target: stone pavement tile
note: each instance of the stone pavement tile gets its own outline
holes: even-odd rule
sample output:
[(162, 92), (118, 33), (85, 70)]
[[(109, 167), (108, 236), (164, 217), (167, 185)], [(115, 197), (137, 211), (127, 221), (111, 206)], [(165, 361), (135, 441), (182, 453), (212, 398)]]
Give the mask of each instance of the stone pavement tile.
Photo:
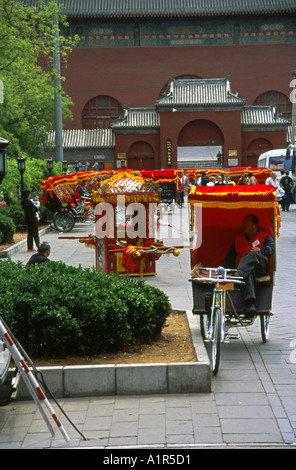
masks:
[(121, 437), (121, 436), (112, 437), (112, 435), (109, 439), (109, 446), (120, 447), (132, 446), (136, 446), (138, 443), (138, 441), (137, 436), (125, 436)]
[(112, 417), (110, 416), (105, 417), (107, 416), (101, 417), (98, 416), (94, 417), (87, 417), (84, 423), (83, 427), (83, 431), (85, 432), (89, 430), (94, 430), (98, 429), (103, 430), (109, 430), (112, 421)]
[(166, 434), (168, 435), (172, 434), (176, 435), (191, 434), (193, 433), (193, 427), (192, 420), (168, 420), (167, 418), (166, 423)]
[(192, 413), (193, 414), (205, 413), (208, 414), (213, 414), (217, 413), (217, 409), (216, 402), (213, 400), (202, 400), (198, 402), (197, 401), (193, 402), (191, 407)]
[(166, 412), (166, 417), (168, 421), (173, 420), (171, 421), (178, 420), (184, 420), (191, 419), (191, 407), (187, 406), (189, 407), (184, 408), (176, 407), (167, 407)]
[(258, 432), (260, 433), (253, 432), (249, 434), (247, 433), (238, 433), (240, 434), (235, 433), (223, 434), (223, 442), (230, 444), (252, 444), (250, 445), (257, 444), (264, 444), (272, 446), (273, 445), (283, 444), (284, 441), (279, 433), (266, 433)]
[(138, 432), (138, 424), (135, 420), (135, 422), (124, 422), (112, 421), (110, 428), (110, 438), (121, 437), (133, 437), (137, 436)]
[(229, 418), (227, 419), (236, 418), (246, 418), (250, 419), (263, 418), (273, 418), (274, 416), (272, 410), (268, 404), (264, 405), (235, 405), (231, 404), (231, 405), (218, 406), (218, 411), (220, 419)]
[(165, 443), (166, 439), (165, 437), (166, 435), (165, 427), (163, 425), (162, 427), (148, 428), (139, 428), (137, 438), (137, 443), (140, 445), (155, 445)]
[(24, 449), (48, 448), (50, 447), (52, 442), (52, 438), (51, 436), (49, 437), (43, 434), (37, 433), (28, 433), (25, 437), (22, 444), (21, 448)]
[(253, 434), (278, 434), (280, 439), (280, 432), (276, 420), (272, 418), (222, 418), (220, 420), (222, 432), (224, 434)]
[(193, 433), (191, 434), (181, 434), (174, 435), (176, 434), (171, 434), (167, 435), (166, 442), (167, 445), (170, 446), (174, 445), (183, 446), (190, 445), (195, 443), (194, 435)]
[(219, 444), (223, 443), (223, 440), (220, 426), (207, 426), (201, 427), (203, 426), (198, 426), (193, 428), (194, 434), (194, 441), (195, 443), (204, 444)]
[(154, 397), (155, 396), (147, 397), (142, 397), (140, 398), (139, 409), (140, 416), (146, 414), (151, 415), (158, 414), (156, 415), (161, 415), (165, 414), (166, 408), (166, 404), (165, 397), (163, 394), (162, 396), (158, 396)]
[(139, 430), (141, 430), (141, 428), (147, 429), (148, 428), (160, 428), (165, 427), (165, 422), (166, 420), (164, 412), (163, 414), (140, 414), (139, 417)]
[(112, 415), (112, 421), (115, 422), (120, 422), (137, 421), (138, 419), (138, 410), (134, 410), (129, 408), (130, 409), (124, 410), (126, 409), (115, 409)]
[(220, 426), (219, 419), (219, 417), (217, 413), (208, 413), (204, 412), (204, 413), (200, 412), (200, 413), (192, 415), (192, 420), (194, 428), (203, 427), (215, 427)]
[(212, 388), (215, 393), (227, 392), (232, 393), (241, 393), (245, 392), (254, 393), (263, 393), (264, 391), (263, 387), (259, 379), (255, 380), (243, 380), (239, 381), (235, 380), (230, 380), (226, 381), (220, 380), (214, 380), (212, 383)]
[(245, 406), (252, 405), (257, 405), (261, 406), (268, 405), (268, 401), (267, 397), (264, 393), (260, 393), (256, 392), (252, 393), (243, 391), (244, 392), (231, 392), (233, 393), (223, 392), (215, 393), (215, 398), (217, 405), (227, 405), (231, 406), (236, 405), (241, 405)]
[(4, 426), (1, 431), (1, 433), (0, 440), (1, 444), (23, 442), (23, 441), (28, 433), (30, 427), (26, 426), (11, 426), (13, 427)]

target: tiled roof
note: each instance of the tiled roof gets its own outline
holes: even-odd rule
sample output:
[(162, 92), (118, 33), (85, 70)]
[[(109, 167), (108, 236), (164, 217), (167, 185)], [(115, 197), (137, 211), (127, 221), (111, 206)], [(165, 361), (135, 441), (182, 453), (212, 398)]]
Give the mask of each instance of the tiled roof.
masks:
[(238, 105), (243, 106), (245, 102), (244, 98), (239, 97), (237, 93), (232, 93), (230, 87), (230, 80), (228, 76), (226, 76), (222, 79), (172, 79), (170, 83), (170, 88), (168, 94), (162, 98), (158, 99), (156, 103), (157, 107), (178, 106), (209, 106), (230, 105)]
[[(115, 147), (115, 140), (114, 135), (111, 129), (68, 129), (62, 131), (63, 137), (63, 148), (67, 149), (84, 148), (111, 148)], [(55, 133), (53, 130), (48, 137), (48, 144), (55, 144)]]
[(123, 129), (131, 128), (154, 129), (158, 129), (160, 125), (159, 114), (155, 108), (130, 108), (126, 106), (125, 108), (124, 117), (120, 118), (112, 123), (112, 129), (118, 129), (125, 128)]
[[(221, 15), (234, 14), (246, 14), (275, 13), (292, 11), (296, 10), (295, 0), (56, 0), (58, 3), (63, 5), (63, 11), (66, 15), (74, 17), (132, 17), (151, 16), (155, 17), (160, 16), (193, 16), (206, 15), (211, 16), (219, 14)], [(39, 2), (36, 0), (23, 0), (24, 3), (35, 6)]]
[(281, 115), (276, 113), (276, 107), (270, 106), (245, 106), (242, 111), (242, 116), (241, 121), (243, 127), (252, 126), (252, 127), (257, 126), (270, 126), (279, 125), (288, 126), (290, 122), (288, 119)]

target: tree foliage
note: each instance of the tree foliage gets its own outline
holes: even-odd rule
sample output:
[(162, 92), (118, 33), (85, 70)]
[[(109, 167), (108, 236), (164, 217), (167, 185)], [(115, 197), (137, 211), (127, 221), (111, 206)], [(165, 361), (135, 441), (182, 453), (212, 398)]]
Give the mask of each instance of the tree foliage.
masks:
[[(7, 152), (12, 155), (42, 156), (42, 145), (49, 130), (54, 129), (54, 81), (56, 72), (53, 67), (53, 55), (55, 48), (59, 46), (61, 59), (65, 60), (77, 38), (66, 38), (60, 35), (58, 43), (55, 34), (57, 27), (52, 19), (59, 15), (59, 23), (66, 27), (65, 18), (61, 15), (55, 1), (50, 1), (45, 5), (41, 0), (39, 7), (30, 7), (28, 2), (17, 0), (0, 0), (0, 16), (1, 20), (0, 39), (0, 79), (3, 84), (4, 94), (4, 102), (0, 104), (0, 135), (11, 141)], [(61, 89), (56, 91), (62, 94), (63, 119), (70, 117), (71, 100)]]

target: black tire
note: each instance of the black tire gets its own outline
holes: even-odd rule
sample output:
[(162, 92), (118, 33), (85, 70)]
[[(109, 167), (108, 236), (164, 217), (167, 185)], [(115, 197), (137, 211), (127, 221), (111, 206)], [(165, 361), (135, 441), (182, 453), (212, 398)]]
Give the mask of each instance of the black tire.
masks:
[(55, 225), (57, 230), (61, 232), (70, 232), (73, 228), (75, 224), (75, 220), (73, 215), (69, 212), (60, 212), (55, 215), (54, 220)]
[(55, 223), (55, 215), (58, 213), (54, 212), (51, 212), (48, 219), (50, 227), (54, 230), (57, 230)]
[(220, 308), (216, 308), (214, 314), (213, 324), (212, 345), (212, 356), (211, 360), (212, 364), (212, 370), (214, 375), (217, 375), (219, 368), (220, 361), (221, 339), (221, 327), (222, 323), (221, 318), (221, 312)]
[(201, 335), (204, 341), (209, 339), (209, 332), (210, 318), (211, 317), (206, 314), (200, 314), (200, 325)]
[(261, 335), (263, 343), (265, 343), (268, 341), (269, 335), (270, 319), (270, 315), (268, 314), (266, 315), (260, 315), (260, 323)]

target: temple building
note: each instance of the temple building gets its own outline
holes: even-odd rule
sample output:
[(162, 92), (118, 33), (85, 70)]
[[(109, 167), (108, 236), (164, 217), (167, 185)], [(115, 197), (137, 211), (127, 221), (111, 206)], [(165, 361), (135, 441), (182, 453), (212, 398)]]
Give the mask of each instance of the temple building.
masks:
[[(86, 161), (101, 168), (119, 168), (124, 164), (133, 169), (192, 168), (213, 165), (219, 150), (223, 156), (223, 166), (257, 166), (258, 155), (270, 149), (287, 147), (292, 108), (291, 100), (293, 72), (295, 68), (296, 19), (296, 0), (145, 0), (62, 0), (63, 10), (68, 19), (69, 27), (61, 32), (81, 39), (68, 58), (67, 66), (61, 68), (65, 78), (64, 89), (74, 102), (73, 120), (63, 123), (64, 159)], [(33, 0), (25, 3), (36, 4)]]

